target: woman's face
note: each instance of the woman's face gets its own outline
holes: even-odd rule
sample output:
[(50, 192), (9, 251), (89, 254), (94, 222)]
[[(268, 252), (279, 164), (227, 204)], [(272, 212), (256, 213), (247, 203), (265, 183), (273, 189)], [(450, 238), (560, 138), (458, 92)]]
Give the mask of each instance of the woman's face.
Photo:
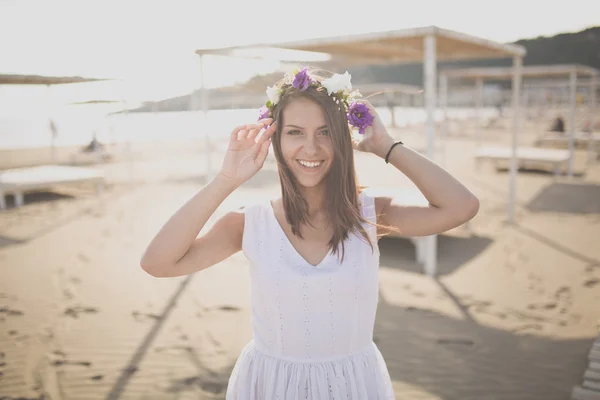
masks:
[(280, 145), (283, 158), (299, 184), (305, 187), (316, 187), (322, 183), (333, 162), (334, 152), (332, 142), (324, 113), (320, 106), (311, 100), (302, 97), (294, 100), (287, 105), (283, 111)]

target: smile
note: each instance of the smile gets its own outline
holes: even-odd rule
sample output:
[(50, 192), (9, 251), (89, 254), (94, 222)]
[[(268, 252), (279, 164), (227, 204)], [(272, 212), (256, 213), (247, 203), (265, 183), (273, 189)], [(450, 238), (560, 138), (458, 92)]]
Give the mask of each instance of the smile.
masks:
[(296, 160), (299, 164), (306, 168), (317, 168), (323, 163), (322, 159), (321, 161), (314, 161), (300, 160)]

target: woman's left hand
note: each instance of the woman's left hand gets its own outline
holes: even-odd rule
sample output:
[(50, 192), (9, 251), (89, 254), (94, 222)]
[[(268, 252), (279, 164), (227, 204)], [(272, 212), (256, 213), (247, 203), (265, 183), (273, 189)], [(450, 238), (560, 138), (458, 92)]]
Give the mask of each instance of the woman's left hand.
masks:
[[(386, 128), (383, 124), (379, 115), (371, 104), (371, 103), (365, 100), (361, 100), (369, 109), (369, 111), (374, 118), (372, 126), (367, 127), (364, 134), (360, 134), (356, 132), (353, 133), (353, 148), (360, 151), (372, 153), (384, 158), (390, 146), (395, 142), (389, 134)], [(359, 136), (358, 140), (354, 139)]]

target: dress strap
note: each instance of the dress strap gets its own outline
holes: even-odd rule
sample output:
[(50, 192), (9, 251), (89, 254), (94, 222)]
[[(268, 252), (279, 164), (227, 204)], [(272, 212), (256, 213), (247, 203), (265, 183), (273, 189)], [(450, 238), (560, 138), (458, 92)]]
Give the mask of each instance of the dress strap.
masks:
[(265, 224), (266, 208), (269, 204), (262, 201), (249, 204), (244, 207), (244, 227), (242, 241), (242, 250), (248, 259), (253, 260), (256, 255), (256, 248), (262, 243), (258, 243), (262, 237), (260, 232), (265, 230)]
[(363, 191), (360, 195), (359, 199), (361, 207), (361, 214), (364, 218), (373, 223), (376, 223), (376, 217), (375, 198)]
[(364, 191), (362, 191), (359, 197), (361, 216), (371, 223), (364, 223), (363, 225), (369, 235), (376, 244), (377, 241), (377, 227), (371, 224), (377, 224), (376, 210), (375, 203), (375, 198)]

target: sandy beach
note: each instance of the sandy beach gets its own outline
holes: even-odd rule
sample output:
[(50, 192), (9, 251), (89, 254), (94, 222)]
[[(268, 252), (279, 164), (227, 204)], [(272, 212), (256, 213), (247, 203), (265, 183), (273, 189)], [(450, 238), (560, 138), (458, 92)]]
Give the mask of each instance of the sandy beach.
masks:
[[(91, 187), (56, 187), (53, 191), (25, 195), (25, 206), (16, 209), (9, 197), (9, 208), (0, 213), (0, 399), (224, 399), (228, 377), (243, 346), (251, 339), (248, 263), (242, 253), (193, 276), (161, 280), (147, 275), (138, 264), (144, 248), (167, 218), (206, 183), (202, 141), (147, 145), (137, 148), (132, 170), (125, 157), (103, 165), (108, 184), (100, 198)], [(473, 156), (476, 143), (509, 143), (508, 119), (491, 128), (483, 129), (476, 141), (470, 124), (457, 125), (448, 134), (444, 166), (480, 197), (481, 211), (470, 223), (438, 237), (439, 274), (435, 279), (426, 276), (415, 260), (415, 248), (406, 238), (381, 239), (380, 297), (374, 338), (387, 362), (398, 399), (529, 399), (568, 399), (574, 385), (580, 385), (591, 344), (598, 334), (600, 309), (600, 161), (587, 165), (586, 150), (576, 150), (573, 178), (536, 171), (521, 172), (518, 177), (516, 224), (506, 223), (509, 175), (486, 164), (476, 171)], [(217, 211), (217, 215), (261, 197), (279, 195), (279, 185), (275, 164), (270, 160), (261, 172), (228, 198)], [(370, 154), (357, 154), (356, 162), (361, 185), (407, 187), (411, 184), (397, 171)], [(414, 149), (425, 149), (425, 141), (417, 126), (392, 132)], [(548, 121), (528, 121), (519, 142), (531, 145)], [(212, 154), (213, 166), (220, 166), (224, 145), (215, 144)]]

